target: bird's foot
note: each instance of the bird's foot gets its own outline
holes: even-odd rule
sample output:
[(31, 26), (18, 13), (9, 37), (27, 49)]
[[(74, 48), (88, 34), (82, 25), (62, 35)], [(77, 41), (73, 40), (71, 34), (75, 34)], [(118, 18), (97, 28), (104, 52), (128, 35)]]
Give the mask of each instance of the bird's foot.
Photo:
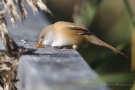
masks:
[(74, 50), (78, 49), (78, 46), (77, 45), (73, 45), (72, 48), (72, 49), (76, 49)]

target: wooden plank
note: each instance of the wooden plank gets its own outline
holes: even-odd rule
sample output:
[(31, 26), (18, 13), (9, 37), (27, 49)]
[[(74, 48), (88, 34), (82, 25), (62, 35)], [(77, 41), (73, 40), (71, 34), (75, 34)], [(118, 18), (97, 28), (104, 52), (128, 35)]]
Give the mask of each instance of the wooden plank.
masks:
[(109, 90), (109, 89), (104, 82), (101, 81), (98, 76), (87, 64), (77, 51), (70, 49), (54, 49), (48, 46), (42, 49), (38, 49), (34, 46), (34, 42), (27, 42), (26, 44), (18, 43), (21, 45), (27, 48), (31, 48), (37, 50), (32, 53), (31, 53), (21, 56), (18, 68), (18, 76), (19, 80), (18, 85), (19, 90)]

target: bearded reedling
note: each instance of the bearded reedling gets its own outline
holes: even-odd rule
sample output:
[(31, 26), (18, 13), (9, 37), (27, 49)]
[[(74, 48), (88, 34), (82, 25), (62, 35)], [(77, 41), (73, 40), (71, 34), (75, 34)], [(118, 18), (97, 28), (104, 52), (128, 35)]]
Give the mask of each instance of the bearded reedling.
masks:
[(62, 48), (70, 48), (77, 49), (81, 47), (85, 47), (92, 43), (93, 44), (106, 47), (124, 56), (128, 58), (128, 56), (127, 56), (123, 53), (110, 45), (104, 42), (98, 38), (91, 32), (87, 29), (83, 27), (73, 23), (61, 21), (57, 22), (51, 25), (46, 26), (41, 32), (39, 37), (39, 41), (35, 46), (38, 48), (42, 48), (46, 45), (49, 45), (53, 47)]

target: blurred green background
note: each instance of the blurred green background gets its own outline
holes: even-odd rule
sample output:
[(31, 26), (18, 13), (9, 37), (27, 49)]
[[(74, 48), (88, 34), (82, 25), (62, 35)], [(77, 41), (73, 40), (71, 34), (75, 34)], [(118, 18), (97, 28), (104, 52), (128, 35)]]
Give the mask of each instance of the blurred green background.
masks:
[[(47, 14), (47, 16), (52, 23), (56, 22), (57, 21), (65, 21), (74, 22), (83, 26), (94, 32), (96, 36), (100, 38), (100, 39), (113, 46), (125, 53), (127, 56), (131, 57), (131, 32), (132, 22), (131, 20), (128, 12), (125, 5), (124, 0), (47, 0), (43, 0), (47, 5), (48, 7), (52, 12), (54, 16)], [(119, 54), (115, 53), (107, 48), (94, 45), (90, 45), (86, 48), (82, 48), (77, 51), (82, 55), (82, 56), (95, 71), (99, 74), (102, 79), (108, 83), (116, 83), (129, 84), (131, 85), (119, 86), (109, 86), (114, 90), (130, 90), (133, 84), (135, 75), (131, 70), (131, 60), (129, 60), (123, 56)], [(135, 0), (128, 0), (130, 5), (131, 6), (133, 11), (135, 12)]]

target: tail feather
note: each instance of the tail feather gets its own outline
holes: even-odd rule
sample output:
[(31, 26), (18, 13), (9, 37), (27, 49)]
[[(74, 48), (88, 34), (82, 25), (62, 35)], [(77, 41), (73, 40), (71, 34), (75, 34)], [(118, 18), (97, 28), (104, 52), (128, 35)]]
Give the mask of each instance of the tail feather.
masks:
[(104, 42), (98, 38), (93, 34), (91, 35), (90, 36), (90, 42), (93, 44), (106, 47), (124, 56), (129, 59), (130, 59), (128, 56), (123, 53), (112, 46)]

